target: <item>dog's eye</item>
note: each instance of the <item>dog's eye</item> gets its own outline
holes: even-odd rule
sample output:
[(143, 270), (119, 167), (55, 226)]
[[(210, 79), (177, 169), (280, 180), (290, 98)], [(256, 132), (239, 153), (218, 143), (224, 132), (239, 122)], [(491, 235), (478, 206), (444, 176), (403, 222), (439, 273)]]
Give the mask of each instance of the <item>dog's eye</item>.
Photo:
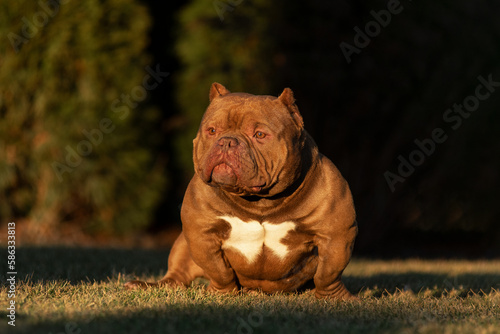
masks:
[(216, 133), (216, 129), (214, 127), (210, 127), (208, 130), (208, 134), (211, 135), (215, 135)]
[(258, 139), (262, 139), (266, 137), (266, 134), (261, 131), (257, 131), (254, 136), (255, 137)]

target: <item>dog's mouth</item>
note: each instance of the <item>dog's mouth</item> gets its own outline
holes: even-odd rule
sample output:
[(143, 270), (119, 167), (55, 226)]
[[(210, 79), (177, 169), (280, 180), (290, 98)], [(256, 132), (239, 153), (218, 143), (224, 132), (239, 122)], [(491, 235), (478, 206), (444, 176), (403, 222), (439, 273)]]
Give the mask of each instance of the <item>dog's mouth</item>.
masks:
[(266, 186), (266, 182), (259, 182), (249, 185), (245, 185), (246, 182), (242, 181), (238, 173), (238, 170), (234, 168), (229, 164), (224, 162), (215, 166), (212, 170), (209, 178), (207, 183), (219, 186), (225, 190), (232, 193), (239, 194), (257, 194), (261, 192)]
[(213, 168), (211, 175), (211, 181), (221, 185), (233, 186), (237, 184), (238, 178), (236, 174), (236, 173), (232, 167), (225, 163), (221, 163)]

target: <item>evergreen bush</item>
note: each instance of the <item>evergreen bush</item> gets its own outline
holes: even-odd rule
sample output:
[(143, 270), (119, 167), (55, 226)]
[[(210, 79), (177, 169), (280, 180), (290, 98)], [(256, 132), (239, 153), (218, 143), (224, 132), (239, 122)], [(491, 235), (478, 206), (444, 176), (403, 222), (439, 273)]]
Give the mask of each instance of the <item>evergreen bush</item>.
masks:
[(152, 65), (145, 51), (150, 20), (147, 9), (134, 0), (76, 1), (63, 0), (13, 1), (0, 0), (0, 35), (10, 42), (0, 44), (0, 203), (0, 216), (4, 222), (27, 217), (27, 227), (33, 233), (41, 236), (57, 234), (66, 223), (79, 224), (86, 232), (125, 233), (145, 227), (150, 223), (166, 179), (163, 175), (163, 163), (156, 156), (154, 149), (158, 144), (157, 139), (149, 130), (161, 116), (159, 110), (146, 104), (150, 91), (165, 78), (165, 73), (156, 83), (151, 73), (157, 72), (158, 65)]
[[(260, 0), (249, 3), (242, 1), (212, 1), (194, 0), (181, 11), (179, 17), (178, 39), (176, 45), (176, 50), (183, 69), (176, 75), (177, 85), (177, 102), (186, 119), (187, 127), (177, 138), (178, 155), (183, 166), (192, 166), (192, 140), (195, 136), (202, 115), (208, 104), (208, 92), (212, 82), (220, 82), (233, 92), (243, 91), (255, 94), (268, 94), (274, 91), (275, 83), (271, 78), (272, 65), (267, 58), (272, 49), (273, 40), (265, 36), (270, 27), (270, 16), (275, 5), (271, 2)], [(275, 94), (282, 93), (276, 90)], [(192, 171), (192, 167), (186, 169)]]

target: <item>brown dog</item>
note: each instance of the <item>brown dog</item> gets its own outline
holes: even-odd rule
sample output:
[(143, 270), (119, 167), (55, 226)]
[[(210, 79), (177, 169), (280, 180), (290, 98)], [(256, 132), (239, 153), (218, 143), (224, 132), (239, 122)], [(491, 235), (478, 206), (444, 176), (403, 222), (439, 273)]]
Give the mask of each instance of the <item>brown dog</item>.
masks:
[(313, 280), (316, 297), (349, 298), (353, 297), (341, 282), (341, 274), (349, 262), (357, 230), (354, 206), (348, 184), (331, 161), (319, 153), (313, 140), (304, 129), (302, 118), (295, 103), (292, 91), (287, 87), (279, 97), (259, 96), (243, 93), (231, 93), (222, 85), (214, 82), (210, 91), (210, 104), (206, 111), (194, 142), (194, 157), (195, 174), (186, 191), (181, 212), (183, 231), (174, 244), (168, 260), (168, 271), (163, 279), (155, 283), (136, 281), (125, 284), (129, 288), (164, 285), (188, 285), (198, 276), (210, 279), (209, 289), (222, 292), (229, 292), (240, 288), (267, 292), (294, 291)]

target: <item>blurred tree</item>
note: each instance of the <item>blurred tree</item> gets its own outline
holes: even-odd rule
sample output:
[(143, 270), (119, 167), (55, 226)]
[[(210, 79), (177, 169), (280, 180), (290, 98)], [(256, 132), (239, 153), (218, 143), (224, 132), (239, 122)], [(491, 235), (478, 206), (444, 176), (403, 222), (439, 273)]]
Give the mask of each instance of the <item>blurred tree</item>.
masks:
[(18, 220), (27, 216), (28, 229), (36, 236), (56, 234), (69, 223), (77, 224), (89, 232), (124, 233), (149, 225), (167, 179), (163, 176), (164, 162), (154, 153), (161, 140), (150, 130), (160, 117), (159, 109), (147, 105), (149, 92), (159, 86), (167, 75), (159, 65), (151, 65), (145, 51), (150, 20), (146, 8), (134, 0), (91, 0), (82, 2), (49, 0), (12, 2), (1, 0), (0, 5), (0, 34), (10, 42), (0, 45), (0, 220)]
[[(270, 1), (258, 0), (250, 4), (224, 1), (193, 1), (180, 12), (179, 20), (180, 24), (176, 48), (179, 59), (184, 67), (182, 72), (177, 75), (177, 98), (178, 104), (186, 118), (187, 125), (183, 132), (179, 134), (177, 142), (178, 154), (184, 166), (192, 166), (192, 141), (195, 136), (202, 115), (208, 104), (208, 94), (211, 83), (216, 81), (227, 85), (229, 90), (236, 91), (244, 90), (257, 94), (269, 94), (272, 90), (273, 82), (270, 78), (272, 74), (272, 65), (267, 58), (271, 48), (273, 40), (266, 37), (266, 33), (270, 28), (270, 11), (275, 7)], [(192, 167), (186, 169), (192, 174)]]

